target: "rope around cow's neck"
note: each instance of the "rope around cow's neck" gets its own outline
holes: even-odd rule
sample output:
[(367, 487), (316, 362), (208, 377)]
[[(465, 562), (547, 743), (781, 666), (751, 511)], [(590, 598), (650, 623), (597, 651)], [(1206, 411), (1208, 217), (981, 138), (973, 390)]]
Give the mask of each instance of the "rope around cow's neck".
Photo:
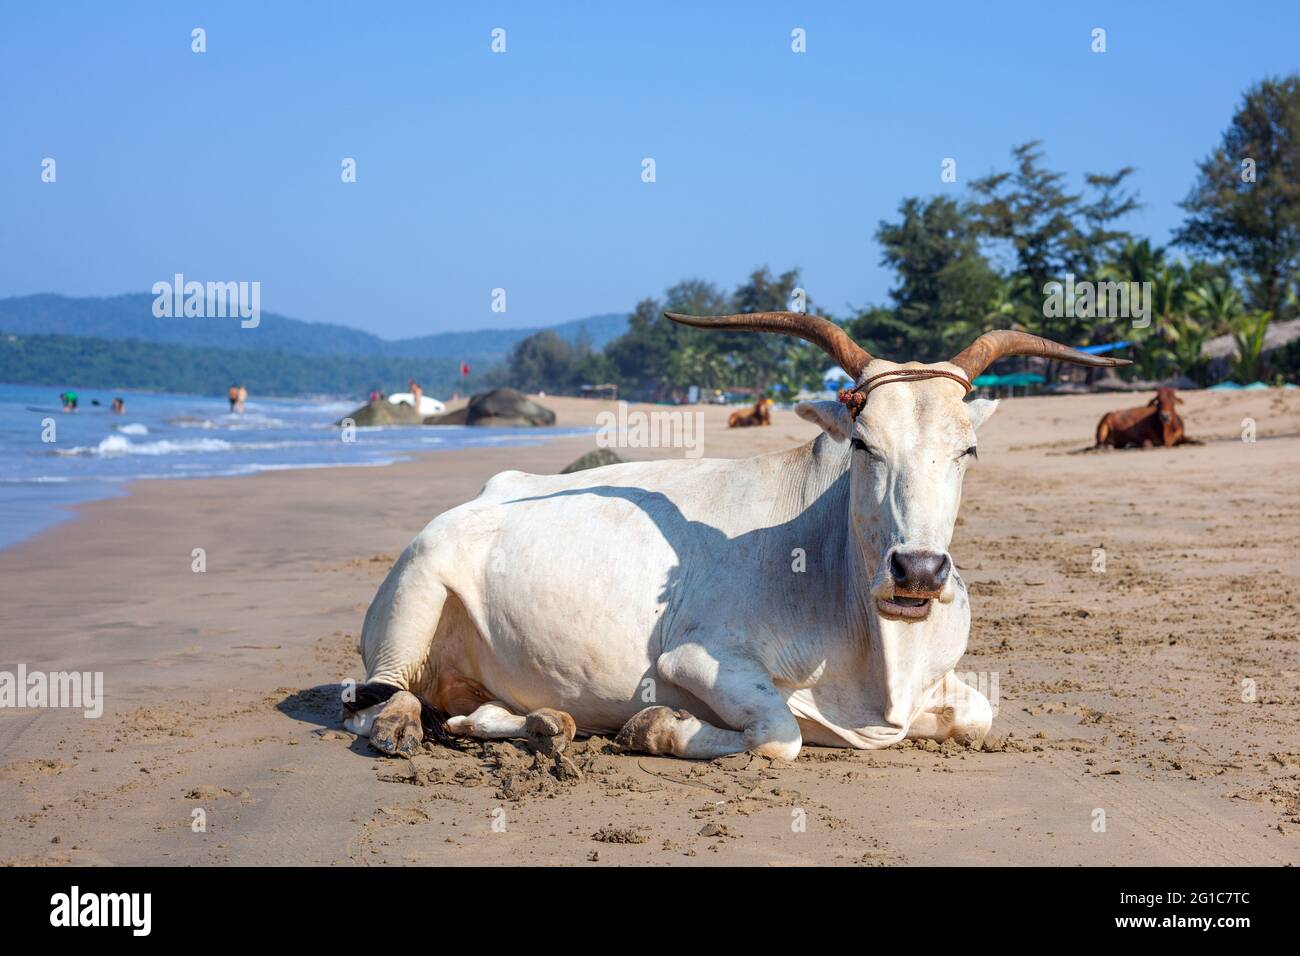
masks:
[(870, 392), (881, 385), (899, 381), (916, 381), (939, 377), (946, 377), (961, 384), (968, 395), (974, 388), (964, 376), (957, 373), (935, 369), (893, 369), (868, 378), (852, 389), (843, 389), (838, 392), (838, 401), (846, 406), (852, 418), (856, 418), (865, 405)]

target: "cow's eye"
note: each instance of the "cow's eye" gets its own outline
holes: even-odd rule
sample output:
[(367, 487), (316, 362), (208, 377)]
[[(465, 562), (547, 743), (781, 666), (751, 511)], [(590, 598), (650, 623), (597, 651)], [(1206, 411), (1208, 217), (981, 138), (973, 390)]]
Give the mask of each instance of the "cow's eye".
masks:
[(968, 456), (974, 459), (978, 460), (977, 450), (977, 446), (970, 446), (959, 455), (957, 461)]
[(854, 449), (865, 452), (870, 457), (878, 460), (882, 458), (877, 451), (870, 446), (863, 440), (857, 437), (854, 437), (849, 441)]

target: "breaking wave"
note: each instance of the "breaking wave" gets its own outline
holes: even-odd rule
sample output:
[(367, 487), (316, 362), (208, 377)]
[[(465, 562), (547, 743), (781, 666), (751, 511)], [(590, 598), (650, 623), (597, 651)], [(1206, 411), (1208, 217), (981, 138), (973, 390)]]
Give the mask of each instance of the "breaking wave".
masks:
[(210, 453), (274, 449), (307, 446), (315, 443), (303, 441), (237, 443), (215, 438), (203, 438), (141, 442), (133, 442), (125, 434), (116, 434), (106, 437), (94, 446), (79, 446), (66, 450), (56, 450), (56, 455), (71, 456), (118, 457), (132, 455), (157, 456), (179, 454)]

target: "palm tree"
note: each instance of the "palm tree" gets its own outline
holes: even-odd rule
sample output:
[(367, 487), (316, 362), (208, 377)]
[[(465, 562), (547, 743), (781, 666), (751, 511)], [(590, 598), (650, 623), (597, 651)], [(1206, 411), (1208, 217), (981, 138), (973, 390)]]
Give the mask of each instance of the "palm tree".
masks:
[(1203, 374), (1206, 363), (1202, 353), (1208, 330), (1206, 325), (1189, 316), (1183, 317), (1167, 325), (1164, 334), (1170, 358), (1177, 367), (1180, 373), (1199, 383), (1203, 382)]
[(670, 386), (681, 387), (697, 385), (704, 389), (709, 389), (734, 383), (728, 380), (732, 375), (730, 367), (722, 355), (714, 349), (693, 345), (688, 345), (681, 348), (670, 356), (667, 364), (666, 377)]
[(1003, 279), (997, 283), (992, 297), (983, 311), (981, 328), (965, 330), (969, 339), (969, 333), (973, 332), (977, 335), (990, 330), (1012, 328), (1016, 323), (1016, 319), (1019, 309), (1018, 304), (1025, 301), (1030, 284), (1028, 277), (1021, 275), (1015, 275)]
[(1148, 238), (1137, 241), (1129, 239), (1121, 248), (1112, 261), (1101, 269), (1102, 278), (1109, 281), (1144, 282), (1154, 282), (1161, 270), (1165, 268), (1165, 250), (1160, 247), (1153, 248)]
[(1156, 380), (1162, 378), (1170, 365), (1177, 361), (1168, 342), (1162, 333), (1162, 326), (1154, 320), (1150, 325), (1143, 327), (1133, 327), (1126, 336), (1135, 344), (1132, 353), (1133, 369), (1137, 377), (1146, 380)]
[[(1142, 378), (1157, 379), (1165, 377), (1173, 367), (1183, 368), (1186, 361), (1190, 358), (1192, 345), (1189, 339), (1199, 333), (1199, 328), (1188, 324), (1190, 289), (1187, 270), (1180, 262), (1165, 264), (1163, 250), (1146, 251), (1147, 241), (1131, 245), (1139, 247), (1129, 263), (1129, 276), (1142, 276), (1121, 281), (1151, 283), (1143, 289), (1143, 294), (1150, 293), (1145, 305), (1149, 312), (1150, 324), (1144, 327), (1125, 324), (1116, 327), (1115, 332), (1132, 339), (1137, 346), (1134, 356), (1135, 369)], [(1123, 275), (1118, 268), (1113, 275)]]
[(822, 373), (826, 366), (825, 352), (815, 346), (793, 339), (787, 346), (786, 356), (775, 384), (780, 386), (784, 391), (787, 399), (805, 389), (817, 391), (822, 388)]
[(1249, 384), (1262, 378), (1264, 369), (1263, 350), (1267, 329), (1272, 318), (1271, 311), (1244, 314), (1234, 321), (1232, 333), (1236, 347), (1236, 354), (1233, 364), (1233, 377), (1242, 384)]
[[(1168, 359), (1168, 349), (1159, 335), (1160, 318), (1163, 314), (1157, 303), (1162, 287), (1168, 287), (1171, 294), (1178, 282), (1176, 271), (1171, 273), (1163, 247), (1153, 247), (1148, 239), (1136, 240), (1128, 239), (1111, 262), (1101, 268), (1100, 277), (1102, 281), (1127, 283), (1152, 292), (1151, 300), (1145, 303), (1151, 311), (1152, 324), (1144, 328), (1133, 326), (1130, 317), (1111, 317), (1099, 319), (1093, 337), (1133, 341), (1137, 346), (1134, 352), (1135, 372), (1142, 378), (1154, 378)], [(1170, 298), (1176, 302), (1178, 295), (1173, 293)]]
[(1197, 285), (1190, 293), (1189, 300), (1190, 311), (1192, 315), (1206, 323), (1207, 331), (1213, 334), (1221, 334), (1230, 330), (1232, 322), (1244, 312), (1244, 304), (1240, 293), (1229, 277), (1221, 274)]
[(1177, 321), (1187, 314), (1190, 298), (1191, 289), (1186, 268), (1180, 263), (1175, 262), (1160, 269), (1154, 278), (1153, 290), (1155, 301), (1151, 304), (1153, 316), (1164, 324)]

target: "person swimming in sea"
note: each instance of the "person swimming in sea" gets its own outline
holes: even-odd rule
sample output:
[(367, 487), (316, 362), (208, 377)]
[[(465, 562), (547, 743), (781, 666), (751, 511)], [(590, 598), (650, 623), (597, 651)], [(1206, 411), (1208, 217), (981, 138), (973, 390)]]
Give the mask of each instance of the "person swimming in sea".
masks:
[(78, 395), (75, 391), (69, 390), (61, 393), (59, 397), (62, 403), (62, 411), (65, 413), (77, 411), (78, 399)]
[(232, 384), (228, 392), (228, 397), (230, 404), (230, 414), (244, 414), (244, 404), (248, 395), (247, 389), (243, 386), (239, 384)]
[(120, 397), (115, 397), (111, 404), (111, 411), (115, 414), (124, 414), (125, 410), (124, 400)]

